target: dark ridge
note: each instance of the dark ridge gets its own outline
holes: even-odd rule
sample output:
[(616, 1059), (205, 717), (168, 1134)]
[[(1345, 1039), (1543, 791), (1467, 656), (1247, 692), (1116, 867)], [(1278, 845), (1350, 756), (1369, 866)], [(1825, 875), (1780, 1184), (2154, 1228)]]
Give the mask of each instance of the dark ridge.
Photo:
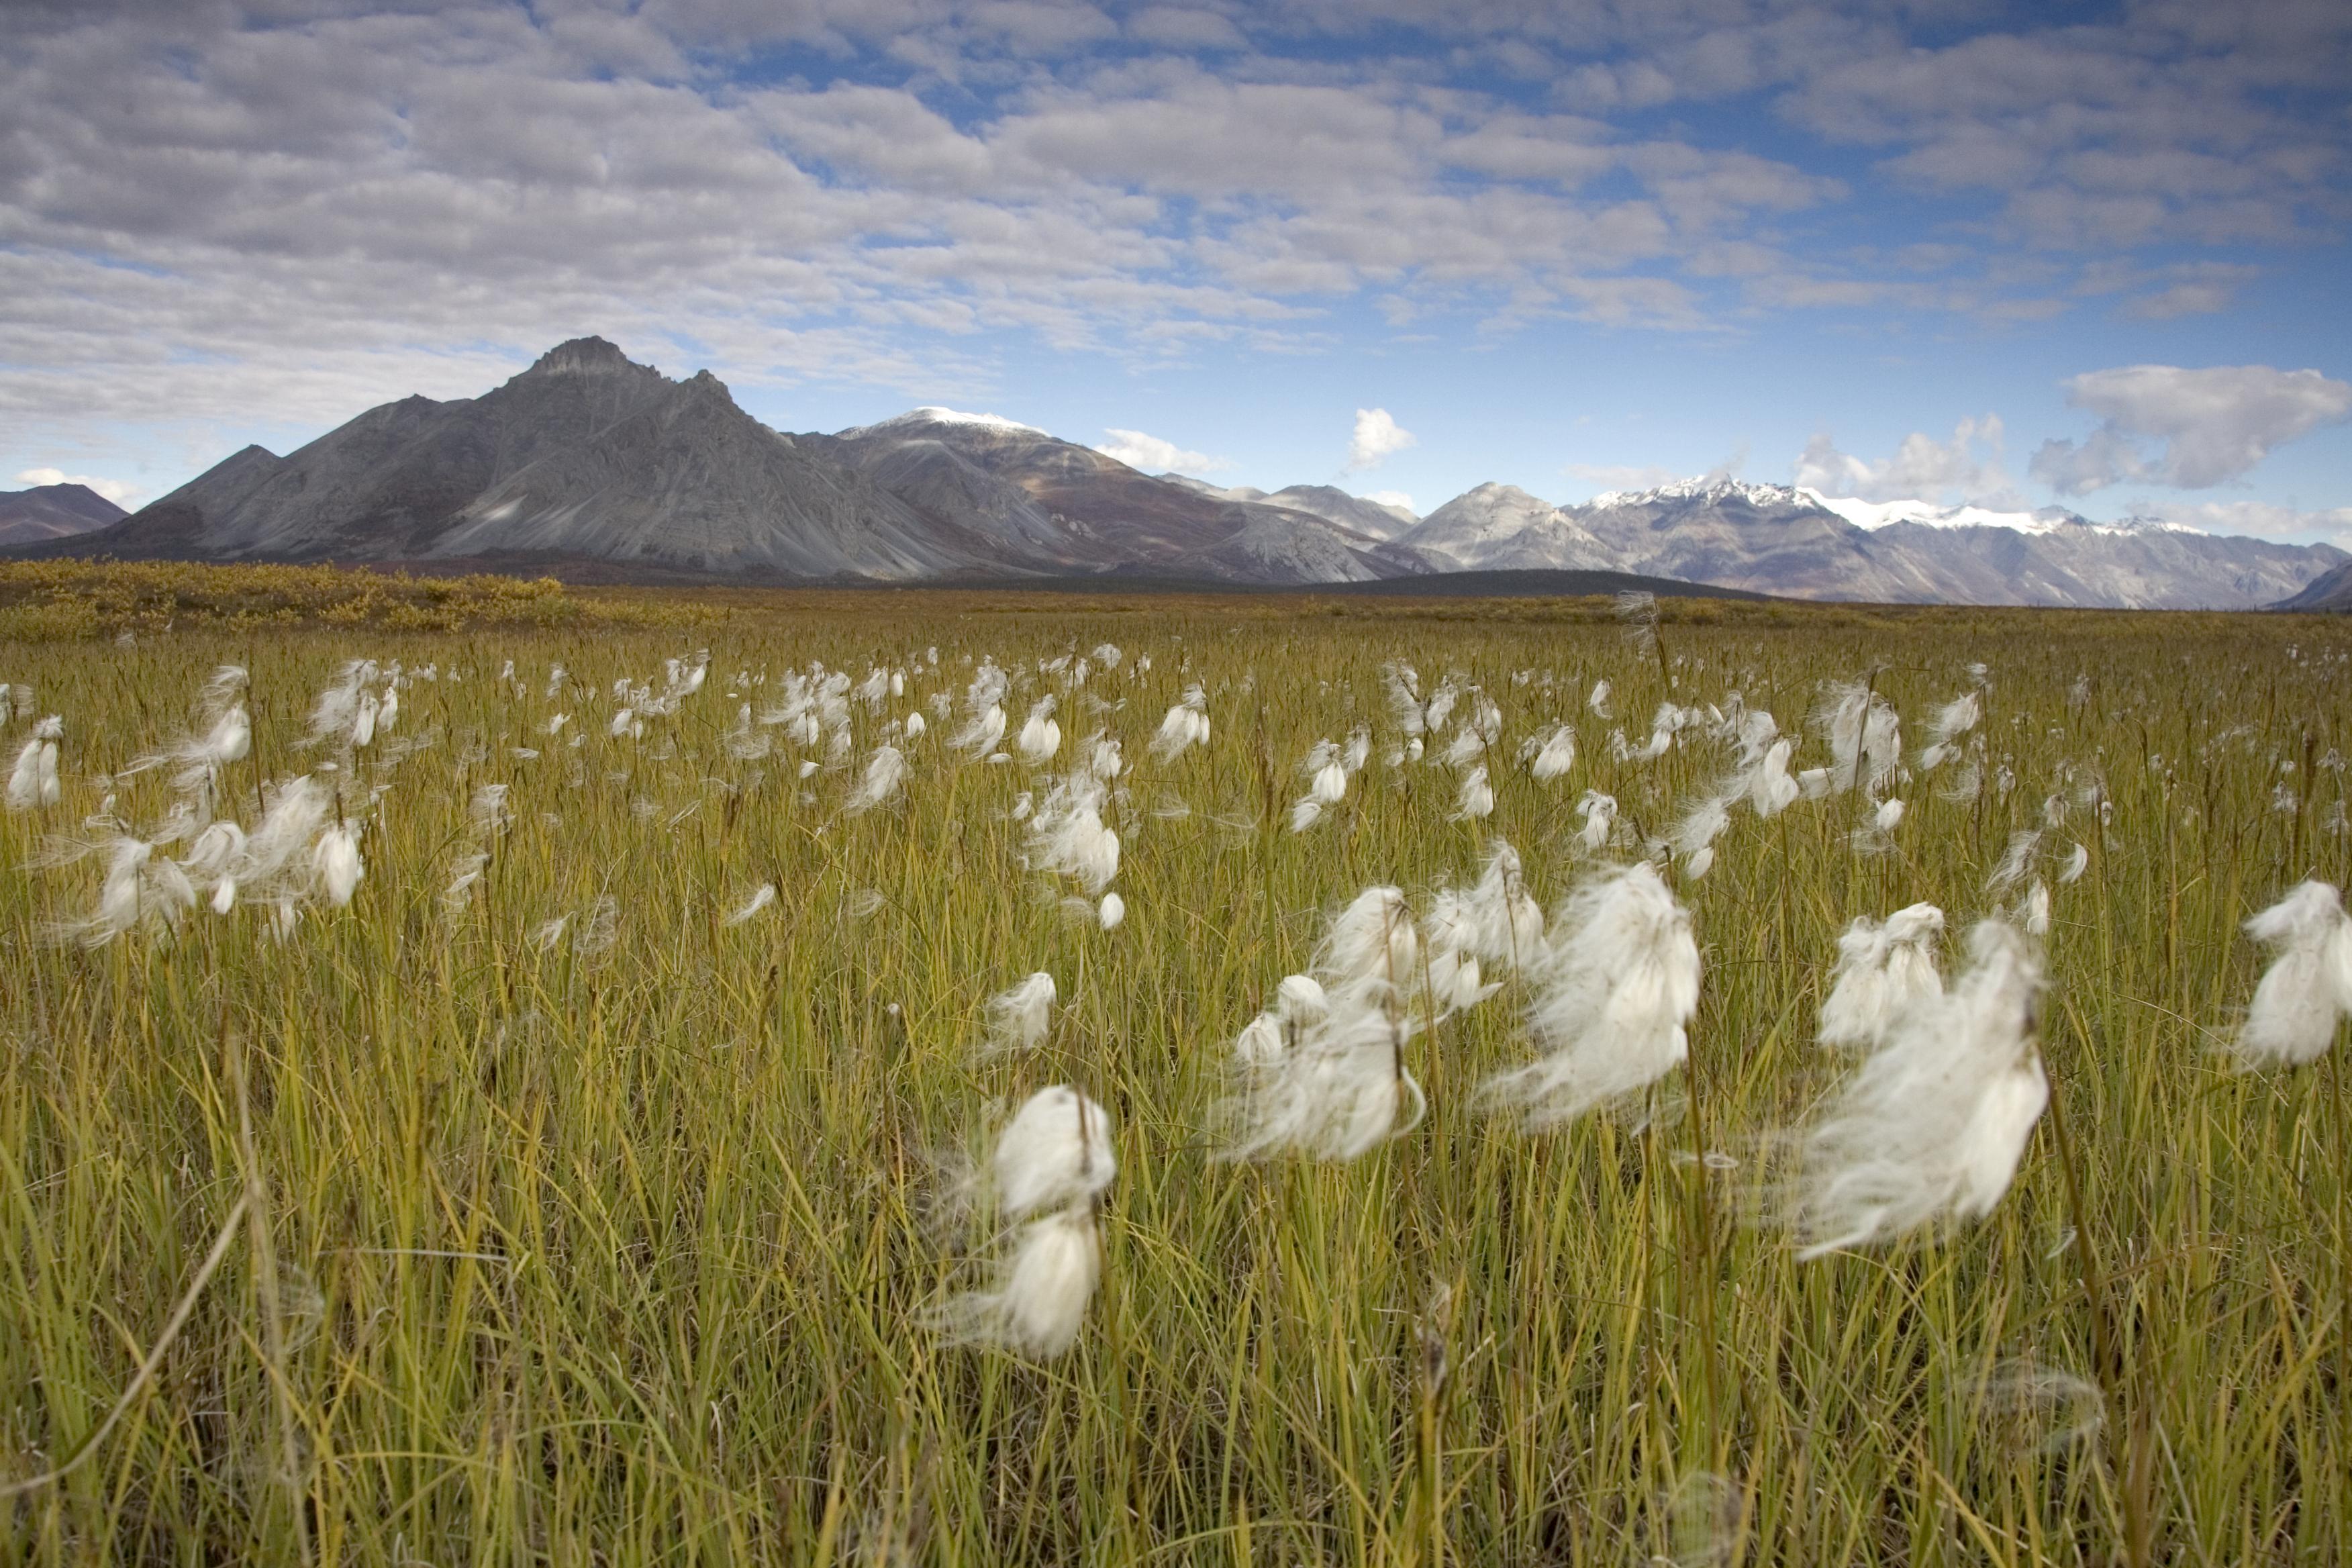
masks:
[(1764, 593), (1681, 580), (1597, 570), (1527, 569), (1455, 572), (1398, 577), (1374, 582), (1330, 585), (1316, 591), (1373, 596), (1433, 596), (1567, 597), (1649, 591), (1660, 597), (1688, 597), (1766, 602), (1777, 597)]
[(2345, 562), (2336, 565), (2312, 582), (2297, 594), (2269, 606), (2273, 610), (2296, 612), (2352, 613), (2352, 562)]
[(920, 583), (879, 583), (840, 584), (917, 592), (933, 588), (968, 591), (992, 587), (1011, 590), (1077, 593), (1102, 592), (1384, 597), (1580, 597), (1646, 591), (1660, 596), (1770, 602), (1775, 595), (1692, 582), (1602, 571), (1529, 569), (1424, 574), (1368, 582), (1296, 584), (1239, 584), (1227, 580), (1113, 571), (1097, 574), (1027, 577), (951, 575)]

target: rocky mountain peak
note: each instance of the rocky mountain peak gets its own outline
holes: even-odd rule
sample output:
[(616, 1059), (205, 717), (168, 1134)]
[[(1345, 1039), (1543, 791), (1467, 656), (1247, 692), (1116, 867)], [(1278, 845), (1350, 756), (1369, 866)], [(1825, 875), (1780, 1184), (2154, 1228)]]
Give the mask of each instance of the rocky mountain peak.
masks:
[(1745, 481), (1730, 478), (1712, 475), (1671, 481), (1650, 489), (1633, 491), (1607, 491), (1596, 495), (1585, 505), (1587, 510), (1693, 502), (1703, 507), (1735, 501), (1759, 508), (1812, 504), (1809, 494), (1792, 487)]
[(535, 362), (528, 374), (608, 374), (651, 369), (633, 363), (617, 346), (602, 337), (591, 335), (564, 342), (547, 352)]

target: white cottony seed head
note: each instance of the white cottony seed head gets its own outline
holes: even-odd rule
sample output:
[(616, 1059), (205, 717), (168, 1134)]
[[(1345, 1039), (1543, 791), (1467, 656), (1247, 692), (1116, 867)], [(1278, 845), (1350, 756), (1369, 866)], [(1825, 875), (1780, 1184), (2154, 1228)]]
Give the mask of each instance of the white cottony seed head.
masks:
[(1883, 1045), (1903, 1011), (1918, 1001), (1942, 995), (1943, 987), (1934, 945), (1945, 924), (1942, 911), (1933, 904), (1917, 903), (1897, 911), (1883, 922), (1858, 916), (1840, 939), (1832, 987), (1822, 1008), (1817, 1039), (1829, 1047), (1865, 1050)]
[(1990, 1212), (2006, 1191), (2049, 1090), (2033, 1037), (2042, 976), (2035, 944), (2005, 921), (1989, 919), (1971, 930), (1969, 968), (1944, 995), (1918, 1000), (1897, 1017), (1885, 1043), (1869, 1058), (1806, 1139), (1803, 1170), (1794, 1193), (1791, 1215), (1808, 1258), (1898, 1237), (1942, 1215), (1976, 1219)]
[(1685, 1026), (1696, 1005), (1702, 963), (1687, 915), (1647, 862), (1602, 873), (1586, 883), (1555, 912), (1553, 927), (1561, 933), (1528, 974), (1538, 992), (1528, 1017), (1533, 1033), (1550, 1053), (1527, 1067), (1490, 1079), (1483, 1092), (1518, 1110), (1531, 1126), (1560, 1122), (1637, 1092), (1672, 1070), (1688, 1053)]
[(993, 1158), (998, 1200), (1005, 1217), (1016, 1220), (1041, 1210), (1087, 1202), (1106, 1189), (1118, 1173), (1108, 1118), (1102, 1107), (1067, 1085), (1056, 1085), (1032, 1095), (1000, 1135)]
[(1042, 1044), (1048, 1034), (1052, 1009), (1057, 998), (1056, 985), (1051, 973), (1041, 971), (1033, 973), (1016, 985), (992, 997), (989, 1004), (992, 1047), (998, 1049), (1031, 1050)]
[(2352, 1013), (2352, 920), (2346, 916), (2336, 887), (2315, 879), (2298, 884), (2277, 902), (2247, 920), (2243, 927), (2251, 938), (2277, 952), (2260, 980), (2245, 1020), (2231, 1040), (2232, 1052), (2245, 1066), (2301, 1065), (2319, 1058), (2335, 1040), (2339, 1016)]

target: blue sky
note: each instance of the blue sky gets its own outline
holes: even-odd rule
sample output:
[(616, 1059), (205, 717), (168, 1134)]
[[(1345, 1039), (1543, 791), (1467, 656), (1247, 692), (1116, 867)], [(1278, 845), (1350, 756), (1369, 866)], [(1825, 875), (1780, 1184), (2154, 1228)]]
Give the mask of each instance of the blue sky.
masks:
[(0, 68), (0, 476), (88, 476), (135, 504), (255, 439), (281, 452), (393, 396), (476, 395), (563, 338), (595, 331), (676, 375), (708, 366), (781, 429), (840, 428), (928, 402), (999, 414), (1230, 485), (1332, 482), (1433, 506), (1489, 479), (1559, 500), (1717, 469), (1852, 494), (2163, 515), (2222, 531), (2352, 542), (2351, 10), (2338, 4), (2018, 6), (1805, 3), (1104, 5), (1044, 0), (652, 0), (631, 4), (33, 4)]

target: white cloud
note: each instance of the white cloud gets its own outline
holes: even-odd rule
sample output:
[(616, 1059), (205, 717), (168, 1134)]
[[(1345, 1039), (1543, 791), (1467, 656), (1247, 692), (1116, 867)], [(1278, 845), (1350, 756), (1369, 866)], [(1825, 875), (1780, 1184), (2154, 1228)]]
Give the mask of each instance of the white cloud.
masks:
[(2002, 423), (1997, 415), (1988, 414), (1981, 419), (1961, 418), (1948, 443), (1916, 431), (1906, 437), (1891, 458), (1874, 463), (1840, 451), (1827, 432), (1815, 436), (1796, 460), (1792, 482), (1828, 496), (1881, 501), (1915, 499), (1941, 504), (1955, 500), (2015, 505), (2017, 498), (2001, 461)]
[(1358, 471), (1377, 467), (1390, 456), (1417, 445), (1417, 437), (1401, 427), (1385, 408), (1360, 409), (1357, 409), (1347, 466), (1348, 471)]
[[(2246, 474), (2274, 447), (2323, 426), (2352, 420), (2352, 384), (2330, 380), (2315, 370), (2284, 371), (2263, 365), (2193, 368), (2145, 364), (2087, 373), (2063, 383), (2069, 404), (2101, 416), (2101, 425), (2083, 443), (2060, 438), (2045, 442), (2031, 461), (2032, 475), (2064, 495), (2080, 495), (2127, 479), (2144, 479), (2186, 489), (2210, 488)], [(2160, 450), (2150, 458), (2137, 443), (2158, 443)]]
[(1163, 438), (1131, 429), (1106, 428), (1105, 433), (1110, 439), (1094, 449), (1114, 459), (1147, 472), (1171, 471), (1194, 474), (1220, 471), (1233, 467), (1230, 460), (1183, 448)]
[[(1934, 45), (1882, 33), (1870, 47), (1853, 37), (1780, 101), (1781, 111), (1832, 140), (1885, 149), (1878, 173), (1932, 195), (1977, 190), (1996, 198), (2005, 235), (2036, 249), (2076, 248), (2095, 255), (2175, 242), (2266, 241), (2334, 227), (2331, 196), (2341, 182), (2341, 133), (2302, 110), (2298, 87), (2340, 63), (2352, 13), (2325, 6), (2243, 7), (2227, 18), (2212, 9), (2136, 7), (2087, 25), (1971, 29)], [(2161, 308), (2196, 310), (2192, 295)]]
[(34, 487), (69, 484), (81, 485), (119, 506), (127, 506), (131, 499), (143, 493), (138, 486), (123, 481), (85, 475), (68, 475), (54, 467), (39, 467), (22, 471), (16, 476), (18, 482)]

